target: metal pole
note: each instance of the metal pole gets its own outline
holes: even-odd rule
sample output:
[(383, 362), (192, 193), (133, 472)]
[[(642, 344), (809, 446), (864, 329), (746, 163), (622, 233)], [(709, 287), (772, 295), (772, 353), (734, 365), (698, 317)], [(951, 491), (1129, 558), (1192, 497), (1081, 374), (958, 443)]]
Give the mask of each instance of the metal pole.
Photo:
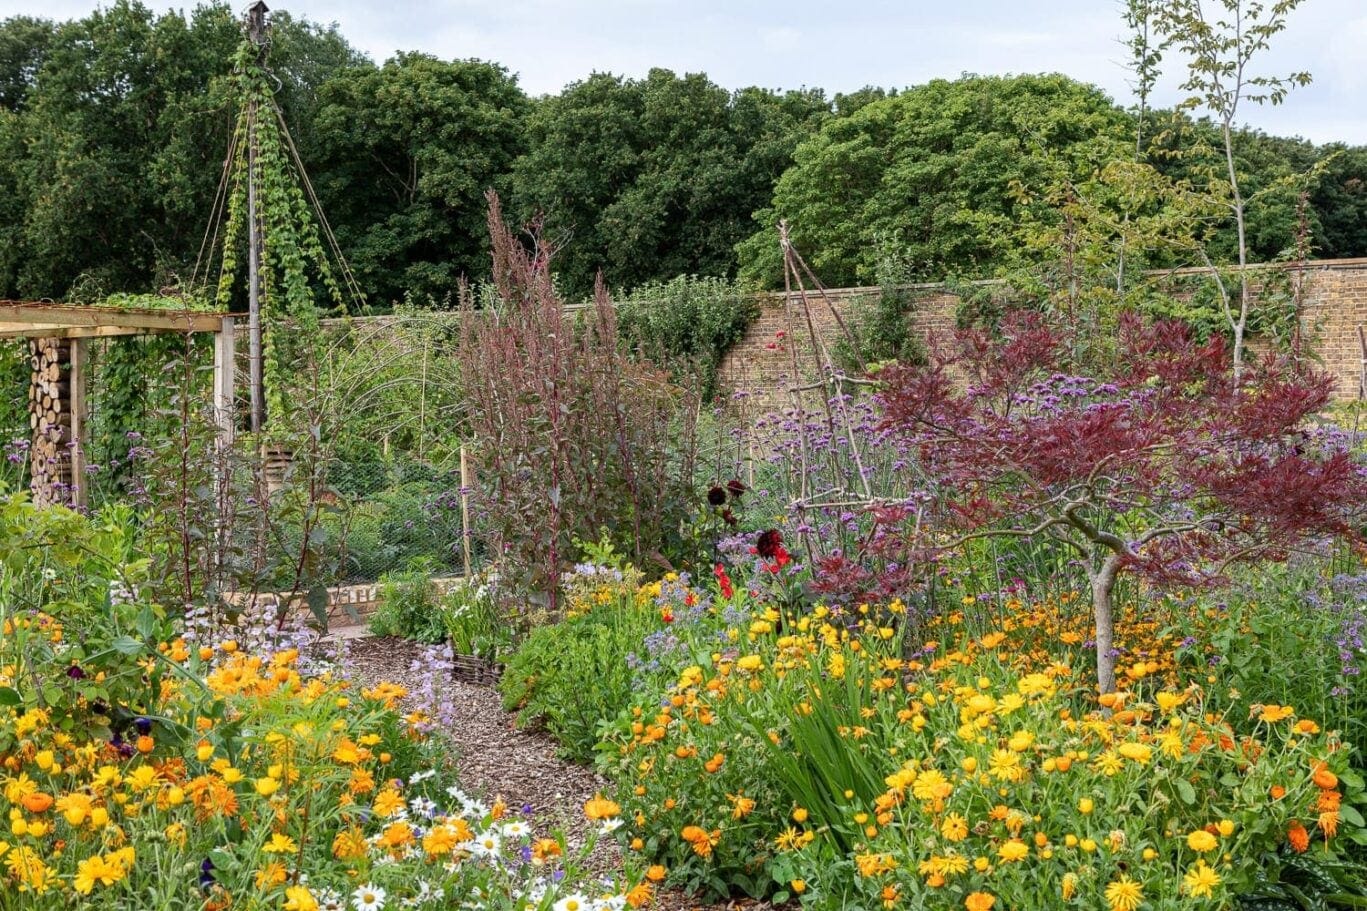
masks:
[(249, 313), (249, 373), (252, 433), (260, 433), (264, 422), (264, 410), (260, 300), (260, 278), (259, 269), (261, 241), (256, 199), (257, 183), (256, 150), (256, 102), (252, 100), (248, 117), (248, 179), (249, 259), (248, 265)]

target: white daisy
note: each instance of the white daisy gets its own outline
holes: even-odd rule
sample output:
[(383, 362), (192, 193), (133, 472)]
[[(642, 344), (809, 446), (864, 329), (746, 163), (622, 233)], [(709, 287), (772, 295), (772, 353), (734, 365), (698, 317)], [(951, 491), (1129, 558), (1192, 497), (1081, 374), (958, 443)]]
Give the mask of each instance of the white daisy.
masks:
[(435, 815), (437, 808), (436, 802), (424, 797), (415, 797), (410, 801), (410, 806), (413, 811), (418, 814), (429, 818)]
[(330, 889), (319, 889), (314, 896), (318, 904), (319, 911), (344, 911), (346, 903), (344, 896), (336, 890)]
[(583, 894), (576, 893), (563, 897), (553, 905), (553, 911), (589, 911), (591, 903)]
[(493, 857), (498, 855), (501, 847), (501, 839), (497, 832), (490, 830), (476, 837), (471, 844), (472, 853), (479, 857)]
[(352, 894), (352, 905), (355, 911), (381, 911), (384, 907), (387, 892), (383, 889), (368, 882), (355, 890)]
[(623, 825), (623, 820), (619, 818), (613, 818), (603, 820), (601, 824), (601, 832), (604, 834), (612, 833)]
[(530, 828), (525, 822), (518, 820), (514, 820), (503, 825), (501, 829), (503, 836), (516, 839), (525, 837), (530, 834)]

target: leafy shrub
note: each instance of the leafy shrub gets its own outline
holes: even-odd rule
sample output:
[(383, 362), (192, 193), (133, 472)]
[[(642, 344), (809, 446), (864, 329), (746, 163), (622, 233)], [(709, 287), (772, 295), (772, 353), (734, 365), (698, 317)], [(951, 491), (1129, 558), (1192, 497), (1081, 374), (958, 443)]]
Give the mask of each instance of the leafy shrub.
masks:
[(659, 363), (676, 365), (684, 370), (695, 369), (699, 372), (701, 394), (708, 400), (716, 393), (717, 371), (726, 352), (741, 339), (759, 313), (758, 299), (737, 282), (722, 278), (682, 275), (670, 280), (642, 285), (623, 295), (617, 306), (619, 331), (624, 345)]
[(437, 587), (432, 578), (434, 567), (431, 561), (420, 559), (410, 563), (406, 570), (383, 574), (378, 587), (378, 605), (369, 622), (370, 631), (379, 636), (400, 636), (428, 643), (442, 642), (446, 637), (447, 629), (443, 609)]
[(914, 290), (888, 285), (876, 292), (854, 298), (847, 321), (854, 341), (842, 336), (838, 339), (833, 352), (837, 361), (846, 372), (857, 376), (868, 370), (871, 365), (893, 361), (905, 363), (925, 363), (928, 355), (923, 334), (916, 326), (915, 319), (918, 302)]
[(533, 629), (509, 660), (500, 685), (505, 708), (518, 711), (520, 724), (544, 723), (567, 757), (582, 761), (592, 759), (601, 723), (630, 703), (635, 680), (627, 659), (660, 623), (649, 604), (638, 600), (635, 581), (640, 577), (606, 567), (586, 565), (566, 575), (568, 614), (562, 622)]

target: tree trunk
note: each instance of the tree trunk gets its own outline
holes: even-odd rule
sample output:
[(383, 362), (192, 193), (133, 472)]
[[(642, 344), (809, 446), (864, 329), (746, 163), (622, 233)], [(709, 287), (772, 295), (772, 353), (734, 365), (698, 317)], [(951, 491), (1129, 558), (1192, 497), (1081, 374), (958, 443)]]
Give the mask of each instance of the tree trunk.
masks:
[(1113, 599), (1113, 592), (1119, 569), (1119, 557), (1113, 555), (1104, 559), (1098, 569), (1088, 574), (1092, 589), (1095, 630), (1096, 664), (1099, 692), (1104, 693), (1112, 692), (1116, 689), (1115, 668)]

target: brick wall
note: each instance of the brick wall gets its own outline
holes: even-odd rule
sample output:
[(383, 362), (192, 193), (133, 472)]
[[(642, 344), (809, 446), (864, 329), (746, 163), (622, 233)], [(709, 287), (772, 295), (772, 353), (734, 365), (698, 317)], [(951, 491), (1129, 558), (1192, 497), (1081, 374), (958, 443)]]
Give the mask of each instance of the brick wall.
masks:
[[(795, 353), (802, 383), (810, 382), (815, 363), (803, 306), (795, 294), (790, 305), (786, 305), (783, 293), (762, 295), (760, 314), (743, 339), (723, 359), (719, 375), (722, 386), (762, 410), (786, 405), (793, 380), (793, 357)], [(1367, 328), (1367, 259), (1308, 262), (1303, 271), (1303, 326), (1312, 350), (1336, 380), (1336, 395), (1340, 400), (1358, 397), (1363, 355), (1358, 333), (1360, 327)], [(958, 297), (938, 285), (909, 286), (917, 299), (916, 324), (928, 339), (948, 336), (954, 329)], [(818, 294), (808, 293), (813, 329), (824, 344), (833, 345), (841, 333), (832, 309), (847, 317), (860, 298), (879, 294), (877, 287), (829, 290), (830, 305)]]

